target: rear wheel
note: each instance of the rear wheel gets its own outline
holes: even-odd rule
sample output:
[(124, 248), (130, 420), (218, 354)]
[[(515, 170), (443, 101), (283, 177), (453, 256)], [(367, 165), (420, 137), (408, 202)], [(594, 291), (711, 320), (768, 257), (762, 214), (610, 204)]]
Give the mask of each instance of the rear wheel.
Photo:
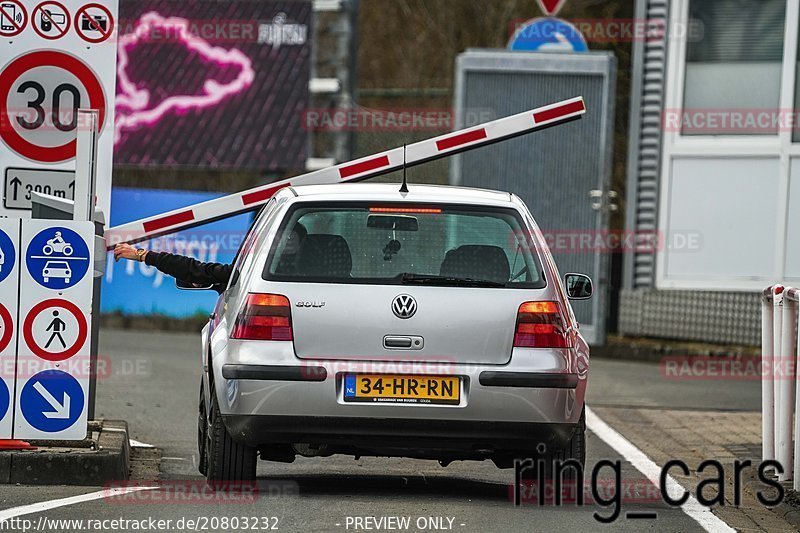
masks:
[(211, 485), (215, 486), (221, 482), (240, 481), (252, 481), (256, 479), (257, 452), (255, 448), (234, 441), (223, 424), (213, 384), (210, 391), (211, 402), (207, 414), (207, 436), (206, 441), (207, 467), (206, 478)]
[(579, 479), (578, 470), (572, 464), (580, 465), (580, 471), (585, 479), (586, 449), (585, 431), (586, 431), (585, 408), (571, 438), (562, 448), (532, 454), (535, 462), (534, 467), (523, 470), (521, 477), (527, 483), (538, 483), (540, 465), (544, 467), (544, 480), (546, 484), (552, 486), (556, 481), (557, 465), (563, 465), (569, 461), (570, 465), (561, 467), (560, 471), (562, 499), (566, 500), (571, 496), (576, 496), (575, 490), (583, 490), (583, 488), (574, 486)]
[(579, 422), (569, 442), (562, 448), (553, 452), (552, 456), (553, 460), (563, 462), (569, 460), (577, 460), (584, 469), (586, 462), (585, 431), (586, 433), (585, 407), (581, 414)]

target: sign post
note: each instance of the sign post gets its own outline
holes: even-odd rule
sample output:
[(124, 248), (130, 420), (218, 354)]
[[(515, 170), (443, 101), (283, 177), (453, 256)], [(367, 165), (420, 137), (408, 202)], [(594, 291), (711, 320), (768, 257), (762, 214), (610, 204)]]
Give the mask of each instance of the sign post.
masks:
[(111, 179), (114, 138), (114, 100), (116, 89), (116, 43), (118, 0), (80, 0), (76, 3), (53, 0), (3, 0), (0, 15), (0, 120), (4, 127), (0, 128), (0, 185), (3, 189), (0, 217), (30, 218), (31, 193), (36, 192), (69, 199), (75, 198), (76, 147), (78, 131), (85, 127), (77, 111), (82, 108), (98, 110), (97, 169), (98, 207), (108, 215), (110, 207)]
[(0, 221), (0, 367), (2, 371), (0, 382), (0, 439), (11, 439), (13, 431), (12, 423), (13, 417), (13, 396), (15, 377), (17, 336), (19, 329), (17, 322), (18, 306), (18, 293), (20, 264), (19, 242), (20, 236), (20, 220), (6, 219)]
[(21, 332), (16, 372), (16, 399), (14, 423), (14, 439), (46, 439), (81, 440), (86, 437), (89, 384), (91, 376), (91, 343), (90, 338), (93, 294), (94, 224), (90, 221), (25, 220), (22, 225), (22, 243), (26, 243), (21, 260), (24, 264), (20, 269), (19, 318)]

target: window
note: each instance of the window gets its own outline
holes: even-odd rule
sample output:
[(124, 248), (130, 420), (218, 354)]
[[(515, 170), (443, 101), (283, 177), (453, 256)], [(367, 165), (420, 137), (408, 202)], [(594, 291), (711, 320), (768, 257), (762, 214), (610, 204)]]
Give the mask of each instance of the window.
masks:
[(268, 219), (274, 212), (278, 202), (273, 198), (267, 205), (263, 207), (256, 216), (235, 257), (233, 263), (233, 272), (230, 279), (228, 288), (234, 287), (238, 282), (244, 263), (253, 258), (253, 254), (249, 253), (253, 248), (260, 231)]
[[(684, 103), (684, 111), (691, 112), (770, 111), (773, 115), (779, 107), (784, 39), (786, 0), (690, 0), (690, 26), (702, 27), (701, 38), (688, 38)], [(779, 125), (769, 125), (755, 130), (744, 128), (725, 131), (743, 134), (777, 134)], [(684, 125), (683, 135), (699, 134)]]
[[(409, 277), (443, 277), (484, 281), (500, 286), (540, 288), (545, 285), (531, 242), (531, 237), (518, 213), (513, 210), (463, 206), (423, 206), (409, 209), (408, 205), (373, 205), (349, 203), (345, 204), (301, 204), (288, 214), (273, 245), (264, 275), (265, 279), (283, 281), (349, 283), (398, 284), (408, 281)], [(429, 280), (434, 284), (441, 280)]]

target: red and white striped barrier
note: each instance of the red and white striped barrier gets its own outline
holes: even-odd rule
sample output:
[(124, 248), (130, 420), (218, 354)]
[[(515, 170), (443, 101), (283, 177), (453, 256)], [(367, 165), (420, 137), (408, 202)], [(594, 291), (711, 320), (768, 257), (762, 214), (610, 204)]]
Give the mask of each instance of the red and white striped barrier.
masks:
[(529, 111), (413, 144), (288, 179), (112, 228), (106, 232), (108, 249), (121, 242), (136, 243), (256, 209), (267, 202), (279, 190), (288, 186), (343, 183), (365, 180), (406, 167), (410, 167), (484, 146), (581, 118), (587, 111), (582, 96)]

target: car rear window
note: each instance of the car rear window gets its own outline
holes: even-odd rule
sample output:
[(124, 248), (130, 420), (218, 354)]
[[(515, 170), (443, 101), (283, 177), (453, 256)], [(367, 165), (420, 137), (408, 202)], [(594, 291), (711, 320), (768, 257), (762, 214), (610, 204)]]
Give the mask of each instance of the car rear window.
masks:
[(517, 211), (509, 209), (455, 205), (425, 205), (358, 203), (301, 203), (287, 213), (270, 251), (263, 277), (268, 280), (303, 282), (391, 284), (426, 281), (433, 285), (444, 284), (482, 286), (524, 288), (543, 288), (545, 283), (530, 234)]

